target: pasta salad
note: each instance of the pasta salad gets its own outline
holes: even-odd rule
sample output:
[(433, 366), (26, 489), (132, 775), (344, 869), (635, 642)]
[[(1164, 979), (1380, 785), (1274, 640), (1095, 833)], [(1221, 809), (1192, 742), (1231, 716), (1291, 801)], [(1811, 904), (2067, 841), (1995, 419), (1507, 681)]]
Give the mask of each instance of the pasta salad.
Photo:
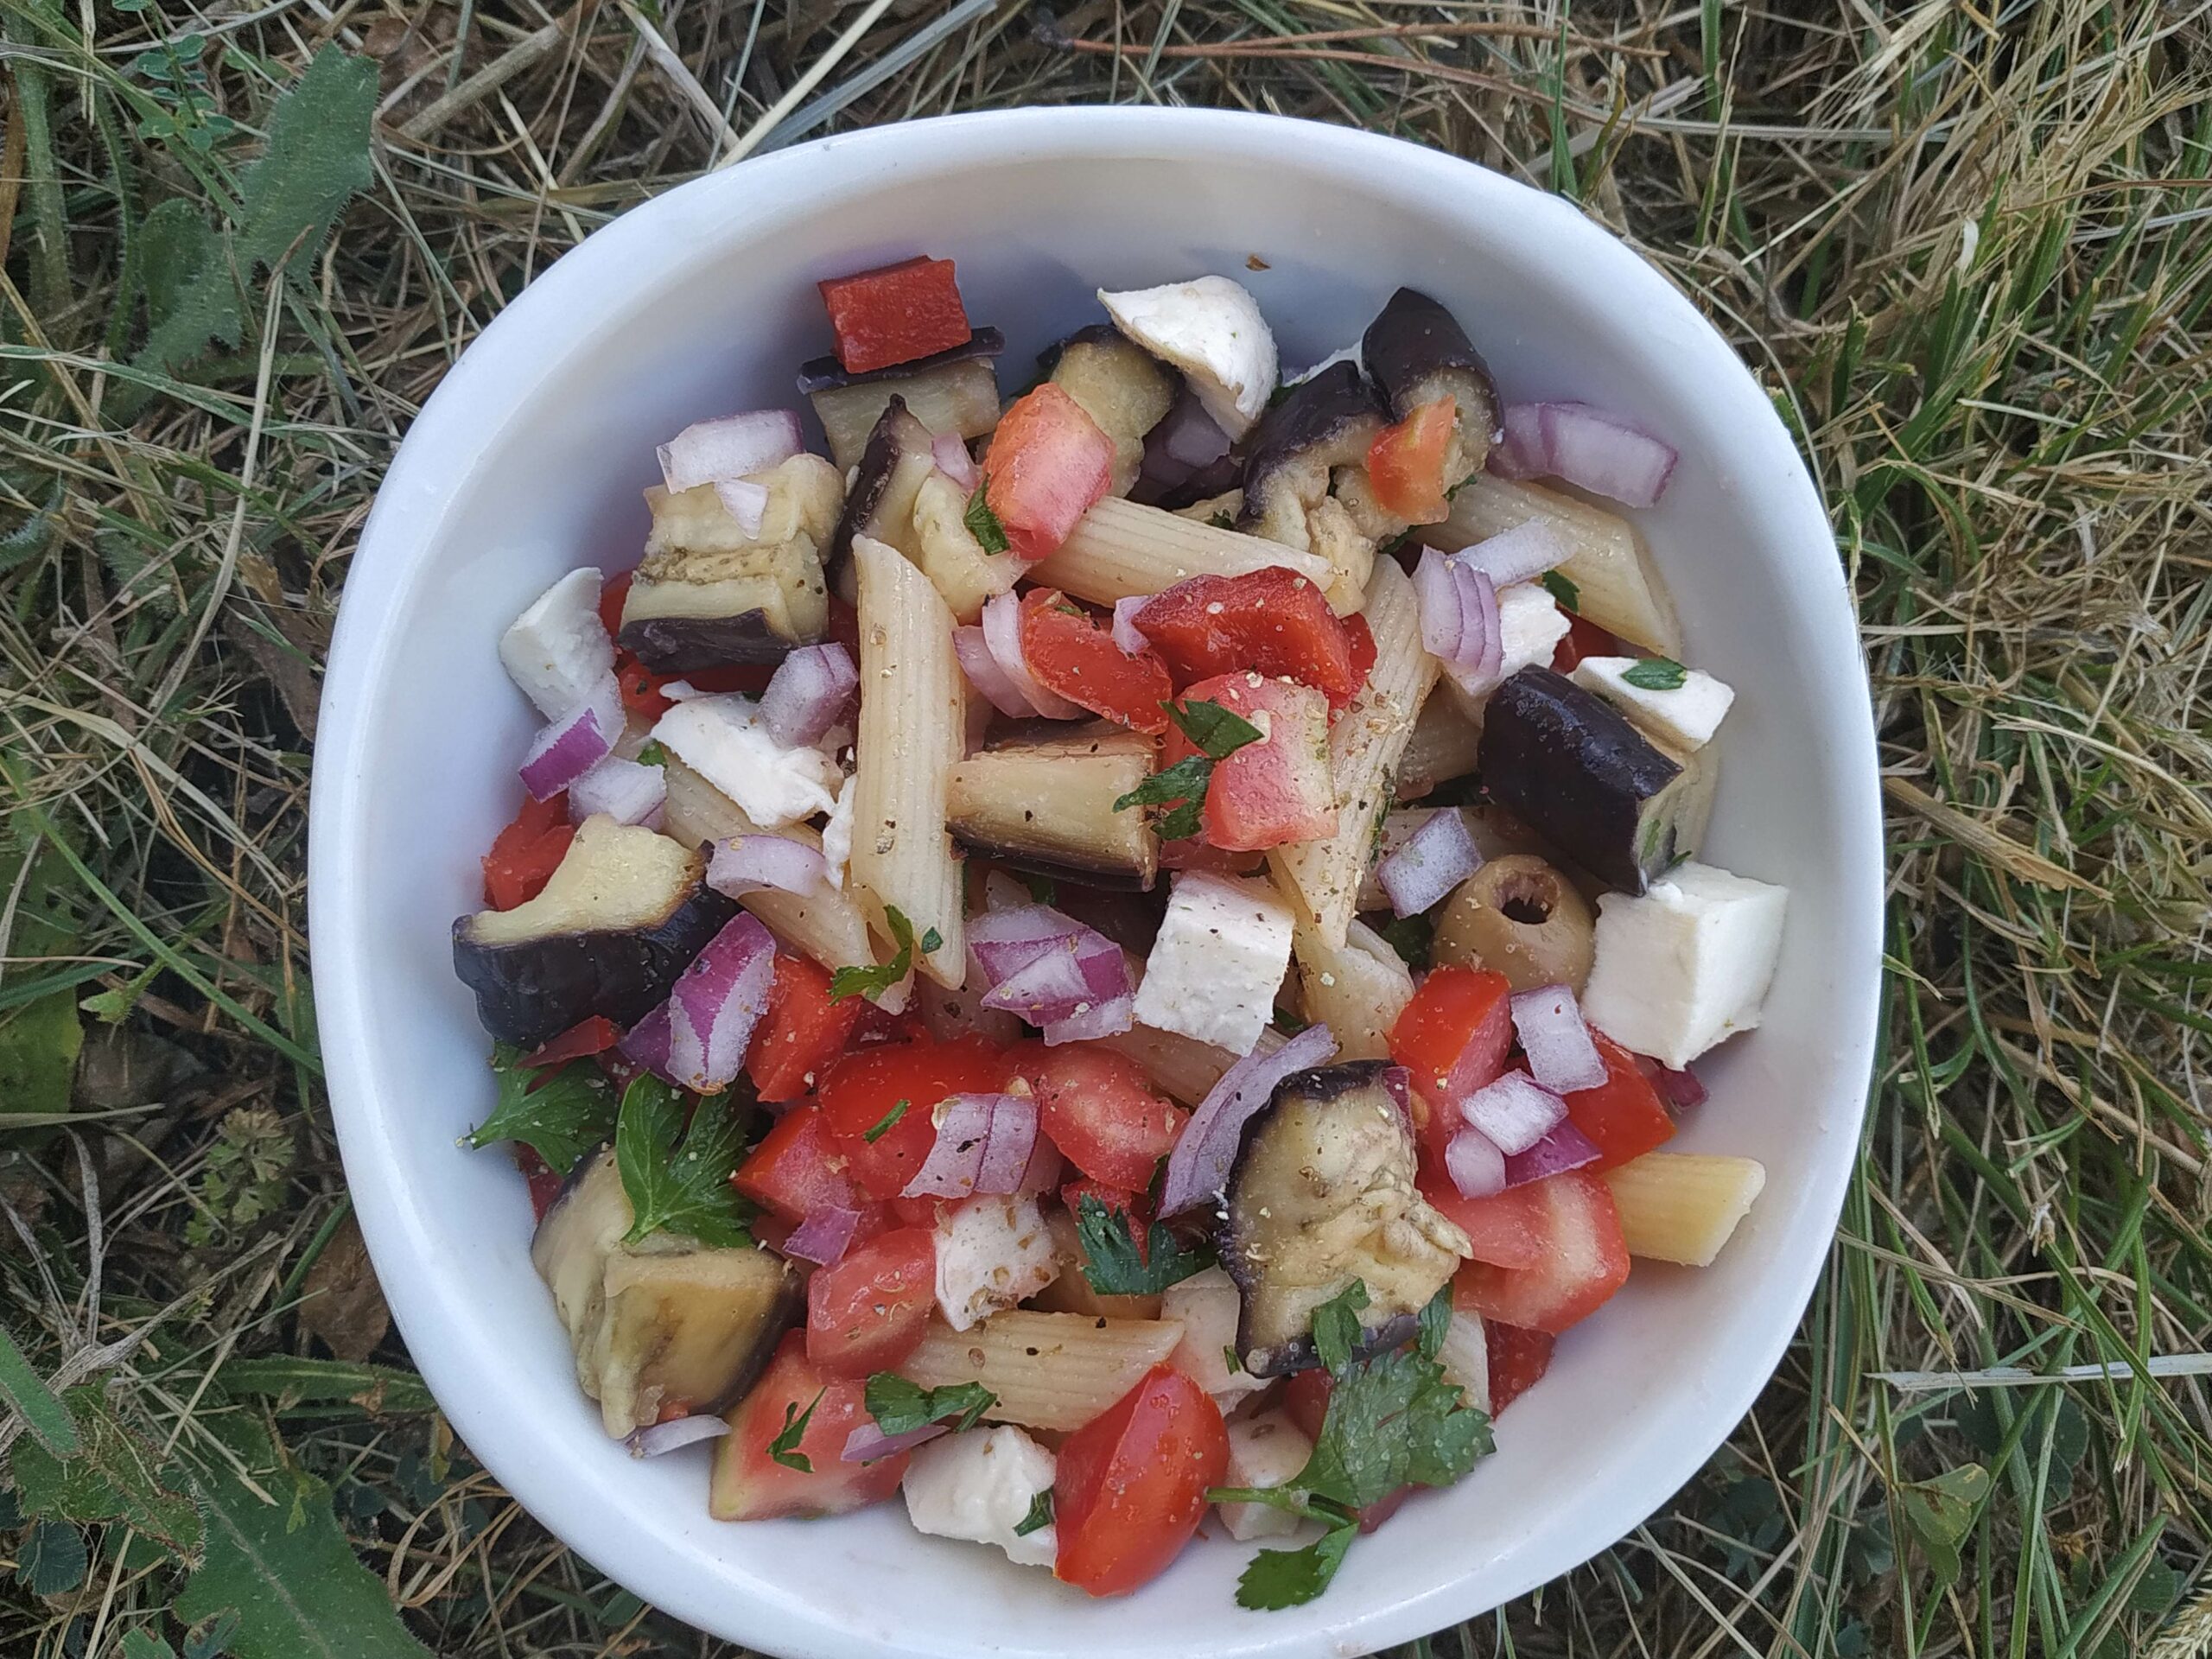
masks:
[(898, 1497), (920, 1532), (990, 1545), (1093, 1596), (1129, 1592), (1163, 1570), (1203, 1528), (1258, 1541), (1237, 1597), (1255, 1610), (1308, 1601), (1409, 1493), (1466, 1478), (1571, 1327), (1596, 1313), (1642, 1260), (1709, 1265), (1761, 1191), (1758, 1162), (1666, 1147), (1703, 1092), (1691, 1063), (1758, 1020), (1783, 932), (1786, 892), (1697, 861), (1731, 688), (1681, 662), (1676, 618), (1626, 513), (1658, 501), (1677, 459), (1658, 438), (1585, 403), (1506, 403), (1459, 321), (1434, 298), (1402, 287), (1347, 348), (1288, 378), (1254, 295), (1220, 274), (1097, 297), (1104, 315), (1045, 353), (1028, 390), (1001, 397), (1000, 334), (971, 325), (950, 261), (924, 257), (820, 283), (834, 350), (798, 371), (824, 454), (796, 409), (745, 410), (670, 435), (635, 568), (569, 571), (505, 629), (499, 657), (544, 722), (519, 762), (521, 807), (482, 860), (486, 906), (454, 923), (454, 960), (493, 1041), (499, 1104), (467, 1142), (511, 1146), (537, 1208), (532, 1253), (607, 1431), (644, 1457), (712, 1441), (711, 1514), (731, 1522), (832, 1515)]

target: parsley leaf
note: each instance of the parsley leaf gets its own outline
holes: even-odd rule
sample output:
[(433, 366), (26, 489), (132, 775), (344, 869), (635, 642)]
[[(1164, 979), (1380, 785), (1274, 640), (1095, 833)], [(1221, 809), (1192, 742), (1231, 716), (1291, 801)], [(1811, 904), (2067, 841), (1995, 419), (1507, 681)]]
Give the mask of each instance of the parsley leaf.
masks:
[(1202, 699), (1164, 705), (1172, 720), (1205, 755), (1215, 760), (1224, 760), (1241, 747), (1262, 739), (1262, 734), (1257, 726), (1220, 704)]
[(880, 1371), (869, 1376), (864, 1389), (864, 1403), (879, 1427), (887, 1436), (905, 1433), (936, 1422), (948, 1421), (957, 1433), (971, 1428), (996, 1402), (996, 1395), (979, 1383), (970, 1382), (926, 1389), (893, 1372)]
[(785, 1408), (783, 1427), (768, 1445), (769, 1454), (773, 1462), (803, 1473), (810, 1474), (812, 1471), (810, 1458), (798, 1450), (815, 1411), (826, 1394), (825, 1388), (820, 1390), (804, 1412), (798, 1412), (795, 1402), (787, 1402)]
[(616, 1103), (613, 1092), (596, 1065), (577, 1061), (555, 1070), (521, 1067), (519, 1049), (503, 1044), (493, 1050), (491, 1064), (499, 1083), (499, 1101), (492, 1114), (466, 1137), (468, 1146), (478, 1148), (499, 1141), (517, 1141), (531, 1146), (555, 1173), (565, 1175), (582, 1157), (615, 1132)]
[(1288, 1010), (1279, 1007), (1271, 1013), (1270, 1023), (1274, 1029), (1287, 1036), (1295, 1035), (1307, 1028), (1312, 1022)]
[(1452, 1287), (1448, 1281), (1422, 1309), (1418, 1318), (1417, 1351), (1423, 1358), (1433, 1361), (1438, 1358), (1452, 1317)]
[(1235, 526), (1234, 518), (1225, 510), (1217, 510), (1210, 515), (1207, 522), (1211, 527), (1224, 530), (1233, 530)]
[(1312, 1543), (1296, 1550), (1264, 1549), (1257, 1553), (1241, 1575), (1236, 1599), (1240, 1607), (1258, 1611), (1279, 1610), (1310, 1602), (1320, 1595), (1332, 1580), (1357, 1531), (1356, 1524), (1337, 1524)]
[(1436, 923), (1433, 915), (1423, 913), (1401, 918), (1393, 918), (1376, 930), (1408, 966), (1416, 969), (1425, 969), (1430, 965)]
[(901, 1120), (911, 1107), (911, 1100), (900, 1097), (874, 1125), (862, 1132), (862, 1140), (872, 1145), (877, 1141)]
[(1014, 1536), (1026, 1536), (1052, 1523), (1054, 1517), (1053, 1490), (1048, 1487), (1034, 1494), (1026, 1517), (1014, 1528)]
[(1184, 1248), (1166, 1227), (1156, 1221), (1150, 1224), (1141, 1251), (1126, 1211), (1109, 1208), (1094, 1194), (1084, 1193), (1078, 1200), (1077, 1225), (1083, 1256), (1080, 1268), (1093, 1291), (1100, 1295), (1153, 1295), (1214, 1265), (1216, 1258), (1210, 1247)]
[(1551, 594), (1560, 606), (1571, 613), (1579, 614), (1579, 587), (1558, 569), (1543, 572), (1539, 579), (1541, 584)]
[[(831, 975), (830, 995), (833, 1001), (860, 995), (873, 1001), (906, 978), (912, 969), (916, 943), (910, 921), (896, 906), (886, 906), (886, 925), (899, 948), (892, 960), (887, 963), (840, 967)], [(919, 950), (926, 956), (942, 946), (942, 935), (933, 927), (926, 931), (919, 941)]]
[(648, 766), (664, 766), (668, 760), (666, 749), (658, 741), (653, 739), (642, 747), (636, 758), (638, 764)]
[(1370, 1304), (1364, 1280), (1355, 1278), (1342, 1293), (1315, 1308), (1312, 1316), (1312, 1329), (1315, 1350), (1323, 1364), (1332, 1377), (1342, 1375), (1364, 1333), (1358, 1313)]
[(1163, 838), (1175, 841), (1198, 834), (1200, 827), (1200, 810), (1214, 764), (1263, 736), (1258, 727), (1220, 705), (1203, 699), (1179, 703), (1170, 702), (1161, 706), (1200, 752), (1148, 777), (1112, 804), (1116, 812), (1134, 805), (1173, 807), (1154, 821), (1154, 830)]
[(1058, 883), (1053, 878), (1027, 872), (1015, 872), (1017, 877), (1036, 903), (1050, 906), (1057, 904), (1058, 893)]
[(667, 1230), (716, 1248), (741, 1248), (753, 1243), (747, 1226), (752, 1209), (728, 1185), (746, 1141), (743, 1119), (720, 1098), (698, 1102), (686, 1130), (684, 1096), (657, 1077), (645, 1074), (632, 1082), (623, 1095), (613, 1138), (619, 1173), (635, 1218), (623, 1242), (634, 1244), (657, 1231)]
[(1669, 690), (1679, 689), (1686, 683), (1688, 671), (1679, 663), (1663, 657), (1654, 657), (1637, 660), (1624, 672), (1622, 677), (1624, 683), (1638, 689), (1655, 690)]
[(999, 554), (1007, 550), (1010, 543), (1001, 521), (986, 499), (987, 481), (979, 484), (969, 499), (963, 517), (965, 526), (986, 554)]

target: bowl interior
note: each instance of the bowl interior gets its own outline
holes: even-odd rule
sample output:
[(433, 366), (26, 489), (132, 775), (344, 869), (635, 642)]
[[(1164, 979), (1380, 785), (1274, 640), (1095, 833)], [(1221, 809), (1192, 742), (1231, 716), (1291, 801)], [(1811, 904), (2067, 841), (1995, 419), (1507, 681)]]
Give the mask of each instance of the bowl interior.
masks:
[[(646, 1598), (706, 1628), (786, 1655), (1150, 1653), (1166, 1628), (1186, 1653), (1356, 1653), (1475, 1613), (1567, 1568), (1622, 1535), (1692, 1473), (1745, 1409), (1794, 1327), (1827, 1244), (1853, 1149), (1870, 1052), (1879, 898), (1872, 739), (1849, 607), (1819, 505), (1781, 426), (1729, 351), (1658, 276), (1566, 206), (1459, 162), (1368, 136), (1262, 118), (1150, 111), (1062, 111), (927, 123), (809, 145), (687, 187), (632, 213), (540, 277), (451, 372), (396, 462), (353, 569), (325, 700), (313, 843), (315, 982), (344, 1158), (382, 1279), (410, 1346), (463, 1439), (523, 1502), (585, 1556)], [(1421, 1497), (1384, 1535), (1357, 1545), (1328, 1595), (1304, 1610), (1253, 1615), (1231, 1603), (1243, 1548), (1208, 1541), (1134, 1602), (1094, 1603), (993, 1553), (918, 1536), (895, 1506), (830, 1522), (722, 1526), (705, 1514), (706, 1450), (636, 1463), (602, 1435), (529, 1259), (526, 1196), (505, 1156), (455, 1147), (493, 1097), (470, 1001), (449, 969), (448, 925), (480, 899), (474, 861), (515, 803), (514, 766), (535, 722), (493, 654), (498, 631), (554, 576), (582, 562), (625, 569), (639, 552), (655, 444), (694, 418), (796, 399), (792, 368), (829, 346), (813, 280), (920, 251), (955, 258), (970, 314), (1007, 332), (1002, 384), (1024, 385), (1036, 349), (1098, 315), (1091, 292), (1221, 270), (1249, 284), (1279, 334), (1287, 372), (1351, 340), (1396, 283), (1427, 289), (1461, 317), (1510, 397), (1588, 397), (1669, 436), (1683, 457), (1663, 505), (1643, 521), (1683, 616), (1690, 660), (1736, 686), (1709, 858), (1792, 889), (1788, 936), (1764, 1030), (1701, 1066), (1713, 1089), (1679, 1145), (1756, 1155), (1770, 1172), (1766, 1193), (1719, 1265), (1702, 1273), (1643, 1264), (1616, 1302), (1561, 1341), (1552, 1374), (1501, 1425), (1498, 1452), (1456, 1491)]]

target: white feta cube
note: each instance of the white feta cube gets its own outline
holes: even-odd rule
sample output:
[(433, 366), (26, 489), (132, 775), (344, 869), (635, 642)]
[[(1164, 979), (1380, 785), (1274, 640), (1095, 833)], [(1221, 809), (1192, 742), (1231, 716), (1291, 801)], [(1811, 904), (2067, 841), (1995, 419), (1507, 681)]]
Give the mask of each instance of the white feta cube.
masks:
[(1224, 1270), (1217, 1266), (1170, 1286), (1161, 1295), (1160, 1319), (1181, 1322), (1185, 1333), (1168, 1362), (1213, 1396), (1224, 1409), (1265, 1383), (1231, 1362), (1242, 1304), (1235, 1283)]
[(1601, 696), (1621, 709), (1633, 722), (1665, 746), (1680, 753), (1696, 749), (1709, 741), (1734, 701), (1733, 689), (1703, 671), (1682, 669), (1681, 684), (1659, 689), (1635, 684), (1627, 677), (1643, 659), (1628, 657), (1592, 657), (1581, 659), (1571, 673), (1574, 683)]
[(1267, 1025), (1292, 951), (1293, 913), (1263, 879), (1257, 881), (1194, 870), (1178, 877), (1135, 1001), (1136, 1021), (1243, 1054), (1250, 1052)]
[(761, 721), (757, 703), (740, 694), (695, 697), (671, 707), (653, 728), (652, 737), (728, 798), (761, 830), (773, 830), (833, 809), (845, 776), (834, 760), (811, 747), (786, 747), (777, 741)]
[(849, 775), (842, 779), (831, 810), (822, 832), (822, 849), (826, 868), (826, 879), (832, 887), (842, 888), (851, 850), (855, 815), (855, 779)]
[[(1294, 1478), (1304, 1468), (1313, 1451), (1313, 1444), (1285, 1413), (1276, 1410), (1228, 1423), (1229, 1456), (1224, 1485), (1265, 1490), (1280, 1486)], [(1299, 1530), (1302, 1517), (1266, 1503), (1248, 1503), (1219, 1504), (1217, 1510), (1230, 1535), (1239, 1541), (1289, 1535)]]
[(935, 1230), (936, 1296), (942, 1315), (955, 1332), (967, 1330), (995, 1313), (1013, 1306), (1045, 1288), (1058, 1276), (1062, 1266), (1039, 1205), (1031, 1198), (981, 1196), (965, 1201), (944, 1212)]
[(1532, 665), (1550, 664), (1558, 644), (1570, 631), (1571, 620), (1546, 588), (1535, 582), (1518, 582), (1499, 588), (1497, 594), (1503, 655), (1500, 675), (1503, 678)]
[(1601, 897), (1595, 930), (1595, 960), (1581, 1005), (1587, 1020), (1625, 1047), (1681, 1068), (1732, 1033), (1756, 1027), (1781, 948), (1788, 890), (1690, 861), (1673, 868), (1641, 896), (1611, 893)]
[(1232, 439), (1242, 437), (1256, 423), (1275, 388), (1279, 363), (1276, 342), (1251, 293), (1228, 277), (1209, 275), (1192, 281), (1117, 293), (1100, 289), (1097, 296), (1117, 328), (1129, 339), (1182, 372), (1210, 417)]
[(1052, 1522), (1018, 1535), (1016, 1530), (1028, 1517), (1039, 1494), (1052, 1491), (1056, 1471), (1056, 1456), (1014, 1427), (1001, 1426), (945, 1435), (916, 1448), (900, 1484), (912, 1523), (926, 1535), (997, 1546), (1016, 1564), (1052, 1567), (1057, 1554), (1057, 1535)]
[(594, 568), (571, 570), (541, 594), (505, 632), (498, 646), (500, 660), (514, 682), (548, 719), (559, 719), (596, 696), (613, 676), (615, 648), (598, 613), (602, 574)]

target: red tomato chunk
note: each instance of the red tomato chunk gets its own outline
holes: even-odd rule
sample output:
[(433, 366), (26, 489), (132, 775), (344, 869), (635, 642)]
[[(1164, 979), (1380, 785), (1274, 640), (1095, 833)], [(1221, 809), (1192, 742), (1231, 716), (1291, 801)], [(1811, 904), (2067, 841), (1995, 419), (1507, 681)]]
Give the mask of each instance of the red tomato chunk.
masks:
[(1199, 1385), (1166, 1364), (1154, 1367), (1127, 1396), (1070, 1436), (1060, 1451), (1055, 1481), (1056, 1576), (1098, 1597), (1128, 1593), (1164, 1571), (1193, 1535), (1207, 1507), (1205, 1492), (1223, 1481), (1228, 1466), (1228, 1437), (1218, 1407)]
[(1196, 576), (1170, 587), (1136, 613), (1135, 624), (1162, 657), (1179, 684), (1236, 671), (1255, 671), (1267, 677), (1287, 677), (1322, 691), (1332, 713), (1342, 709), (1363, 686), (1374, 659), (1374, 644), (1363, 619), (1337, 617), (1317, 587), (1295, 571), (1270, 567), (1236, 576)]
[[(1496, 1418), (1547, 1373), (1556, 1339), (1552, 1335), (1488, 1319), (1484, 1325), (1491, 1418)], [(1460, 1302), (1455, 1285), (1455, 1306)]]
[(808, 1360), (821, 1370), (835, 1376), (861, 1377), (896, 1366), (911, 1354), (921, 1340), (934, 1304), (935, 1245), (933, 1233), (926, 1227), (908, 1227), (887, 1232), (849, 1249), (837, 1263), (817, 1270), (809, 1282), (805, 1345)]
[(1142, 1192), (1149, 1186), (1158, 1163), (1170, 1153), (1187, 1121), (1187, 1114), (1156, 1092), (1139, 1064), (1103, 1046), (1077, 1044), (1046, 1049), (1023, 1064), (1039, 1103), (1041, 1125), (1053, 1145), (1086, 1177), (1108, 1187)]
[(737, 1192), (794, 1224), (826, 1207), (860, 1210), (867, 1202), (852, 1177), (849, 1157), (829, 1131), (820, 1109), (809, 1103), (791, 1111), (778, 1122), (739, 1166), (730, 1179)]
[[(1184, 701), (1215, 703), (1261, 728), (1264, 736), (1237, 749), (1213, 766), (1201, 817), (1207, 843), (1230, 852), (1252, 852), (1332, 835), (1337, 827), (1338, 811), (1327, 752), (1327, 711), (1325, 697), (1312, 687), (1249, 671), (1201, 681), (1186, 688)], [(1178, 729), (1170, 731), (1160, 760), (1164, 768), (1197, 753), (1196, 747)]]
[(749, 1041), (746, 1065), (761, 1102), (779, 1103), (800, 1098), (845, 1048), (865, 1004), (861, 998), (834, 999), (830, 995), (830, 974), (810, 959), (779, 952), (766, 1010)]
[(835, 331), (836, 356), (848, 373), (864, 373), (907, 362), (965, 344), (973, 336), (950, 261), (920, 257), (817, 283)]
[(849, 1163), (855, 1182), (867, 1197), (882, 1201), (897, 1198), (925, 1162), (937, 1138), (933, 1108), (952, 1094), (1001, 1092), (1014, 1072), (1007, 1052), (972, 1036), (941, 1043), (925, 1036), (857, 1050), (839, 1060), (820, 1078), (817, 1091), (823, 1122)]
[[(728, 1417), (732, 1432), (719, 1441), (710, 1492), (709, 1512), (719, 1521), (744, 1521), (841, 1514), (883, 1500), (895, 1492), (912, 1454), (904, 1452), (869, 1463), (843, 1462), (841, 1453), (853, 1429), (874, 1422), (865, 1406), (862, 1380), (829, 1375), (808, 1360), (805, 1334), (795, 1331), (785, 1335), (763, 1377)], [(804, 1428), (785, 1456), (804, 1460), (804, 1470), (775, 1459), (771, 1446), (810, 1408)]]
[(1536, 1263), (1522, 1269), (1476, 1261), (1463, 1265), (1455, 1281), (1455, 1305), (1469, 1306), (1484, 1318), (1555, 1335), (1592, 1313), (1627, 1281), (1630, 1261), (1613, 1199), (1601, 1178), (1581, 1168), (1530, 1184), (1542, 1196), (1536, 1220), (1543, 1233), (1543, 1251)]
[(1056, 384), (1046, 381), (1017, 400), (1003, 412), (983, 461), (986, 502), (1005, 531), (1012, 550), (1023, 560), (1039, 561), (1058, 549), (1086, 512), (1109, 493), (1114, 454), (1114, 443), (1072, 397)]
[(1421, 1126), (1424, 1147), (1440, 1162), (1445, 1145), (1461, 1125), (1457, 1105), (1467, 1096), (1500, 1076), (1514, 1040), (1510, 1010), (1510, 987), (1503, 974), (1448, 964), (1431, 971), (1391, 1028), (1388, 1039), (1391, 1058), (1408, 1069), (1414, 1090), (1427, 1109)]
[(568, 820), (568, 805), (565, 790), (543, 802), (525, 799), (514, 820), (500, 831), (481, 864), (486, 904), (494, 910), (512, 910), (537, 895), (565, 855), (575, 831)]
[(1594, 1088), (1569, 1093), (1565, 1096), (1570, 1119), (1580, 1130), (1599, 1147), (1602, 1156), (1593, 1168), (1611, 1168), (1630, 1160), (1665, 1143), (1675, 1133), (1675, 1123), (1636, 1060), (1636, 1057), (1599, 1032), (1591, 1033), (1607, 1069), (1607, 1082)]
[(1402, 421), (1384, 429), (1373, 442), (1366, 461), (1376, 500), (1390, 514), (1416, 524), (1434, 523), (1446, 517), (1449, 508), (1444, 485), (1444, 473), (1456, 418), (1456, 401), (1448, 396), (1419, 406)]

